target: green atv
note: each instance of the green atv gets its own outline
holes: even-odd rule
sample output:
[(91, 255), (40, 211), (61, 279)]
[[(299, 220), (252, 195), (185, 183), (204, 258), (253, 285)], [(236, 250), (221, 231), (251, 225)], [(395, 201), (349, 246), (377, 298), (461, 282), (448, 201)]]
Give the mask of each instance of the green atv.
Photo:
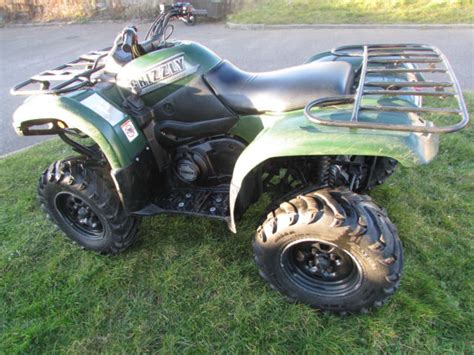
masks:
[[(364, 193), (385, 181), (399, 164), (410, 167), (430, 162), (437, 155), (439, 134), (457, 131), (465, 126), (469, 119), (459, 85), (446, 58), (433, 46), (412, 44), (358, 45), (342, 47), (313, 56), (305, 64), (271, 72), (253, 73), (242, 71), (198, 43), (169, 40), (173, 28), (167, 23), (174, 13), (168, 9), (156, 18), (143, 41), (138, 41), (136, 27), (127, 27), (119, 34), (112, 48), (89, 53), (68, 64), (40, 73), (12, 89), (12, 94), (31, 96), (14, 113), (14, 125), (19, 135), (57, 135), (80, 154), (54, 163), (40, 176), (38, 194), (42, 208), (68, 237), (86, 249), (115, 254), (124, 250), (136, 240), (139, 217), (166, 213), (207, 217), (225, 221), (232, 232), (236, 232), (236, 220), (264, 193), (273, 198), (252, 241), (260, 276), (291, 300), (334, 313), (365, 312), (371, 307), (383, 305), (399, 286), (403, 261), (402, 246), (395, 227), (383, 209)], [(421, 98), (430, 96), (435, 107), (423, 107)]]

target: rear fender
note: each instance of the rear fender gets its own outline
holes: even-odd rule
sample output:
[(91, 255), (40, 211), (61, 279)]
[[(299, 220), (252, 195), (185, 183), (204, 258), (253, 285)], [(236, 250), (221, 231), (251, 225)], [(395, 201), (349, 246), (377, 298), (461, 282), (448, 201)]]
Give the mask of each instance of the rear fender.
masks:
[[(347, 155), (380, 156), (395, 159), (403, 165), (410, 167), (427, 163), (435, 157), (438, 151), (438, 136), (414, 133), (331, 127), (314, 124), (308, 121), (304, 116), (303, 111), (295, 111), (269, 116), (271, 115), (260, 116), (263, 122), (261, 131), (242, 153), (236, 163), (230, 189), (230, 213), (229, 228), (236, 233), (235, 220), (236, 204), (240, 191), (247, 191), (244, 185), (253, 183), (244, 181), (251, 171), (270, 158), (281, 157), (304, 156)], [(386, 120), (394, 119), (399, 122), (402, 117), (398, 112), (393, 118), (385, 112)], [(403, 114), (404, 119), (413, 121), (415, 117)]]

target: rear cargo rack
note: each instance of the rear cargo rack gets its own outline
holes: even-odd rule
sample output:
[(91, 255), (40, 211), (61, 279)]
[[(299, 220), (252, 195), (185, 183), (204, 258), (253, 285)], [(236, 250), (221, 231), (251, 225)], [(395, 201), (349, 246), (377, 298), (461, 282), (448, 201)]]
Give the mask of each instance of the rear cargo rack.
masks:
[(62, 65), (54, 69), (45, 71), (33, 76), (29, 79), (17, 85), (11, 89), (10, 94), (17, 96), (27, 96), (43, 94), (61, 94), (71, 92), (82, 88), (94, 84), (94, 74), (105, 68), (102, 59), (109, 53), (109, 49), (105, 49), (98, 51), (94, 51), (81, 56), (72, 62)]
[[(312, 122), (326, 126), (426, 133), (448, 133), (457, 131), (468, 125), (469, 117), (460, 86), (451, 66), (443, 53), (437, 48), (431, 46), (415, 44), (378, 44), (376, 45), (367, 45), (345, 46), (334, 49), (331, 53), (336, 56), (355, 57), (362, 57), (362, 63), (359, 83), (354, 95), (318, 99), (308, 103), (304, 111), (306, 117)], [(359, 117), (361, 112), (402, 112), (420, 115), (426, 113), (457, 117), (456, 123), (450, 125), (438, 126), (431, 124), (418, 125), (404, 124), (394, 124), (360, 121)], [(457, 107), (453, 108), (446, 104), (442, 107), (397, 106), (384, 104), (372, 105), (363, 105), (363, 99), (377, 96), (399, 98), (403, 96), (428, 97), (437, 97), (441, 99), (452, 97), (456, 99)], [(347, 120), (337, 119), (323, 119), (310, 111), (313, 109), (333, 106), (337, 106), (353, 104), (352, 112)], [(411, 81), (397, 81), (395, 77), (390, 80), (370, 80), (370, 74), (394, 75), (403, 74), (411, 75), (415, 79)], [(434, 80), (426, 80), (423, 75), (436, 76)], [(443, 76), (443, 81), (437, 78)], [(418, 122), (427, 123), (422, 120)]]

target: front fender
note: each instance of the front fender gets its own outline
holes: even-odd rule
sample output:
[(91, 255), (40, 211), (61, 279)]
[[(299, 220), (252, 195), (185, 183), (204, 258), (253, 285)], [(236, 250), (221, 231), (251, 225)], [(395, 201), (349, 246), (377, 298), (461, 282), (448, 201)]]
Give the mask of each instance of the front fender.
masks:
[[(266, 124), (261, 131), (242, 153), (236, 163), (230, 189), (230, 213), (229, 228), (235, 233), (235, 205), (245, 177), (255, 168), (268, 159), (278, 157), (332, 155), (350, 155), (381, 156), (393, 158), (405, 166), (414, 166), (427, 163), (435, 157), (438, 151), (438, 136), (413, 133), (384, 131), (378, 130), (354, 129), (322, 126), (309, 122), (304, 116), (303, 110), (279, 114), (274, 117), (261, 117)], [(411, 116), (405, 115), (405, 120), (412, 120)], [(267, 124), (273, 120), (273, 124)], [(397, 119), (401, 120), (398, 114)]]
[[(140, 130), (136, 128), (138, 135), (132, 142), (128, 140), (120, 125), (130, 118), (96, 93), (79, 96), (81, 101), (96, 95), (96, 100), (102, 100), (101, 103), (106, 109), (100, 114), (80, 102), (78, 97), (47, 95), (34, 96), (26, 100), (15, 112), (13, 118), (13, 125), (18, 134), (28, 135), (28, 128), (35, 125), (40, 125), (46, 122), (55, 120), (63, 122), (69, 128), (75, 128), (87, 135), (98, 144), (108, 161), (112, 169), (118, 169), (129, 165), (133, 160), (144, 148), (146, 142)], [(108, 112), (114, 111), (113, 121), (107, 116), (107, 108), (113, 108)], [(47, 132), (43, 134), (52, 134)]]

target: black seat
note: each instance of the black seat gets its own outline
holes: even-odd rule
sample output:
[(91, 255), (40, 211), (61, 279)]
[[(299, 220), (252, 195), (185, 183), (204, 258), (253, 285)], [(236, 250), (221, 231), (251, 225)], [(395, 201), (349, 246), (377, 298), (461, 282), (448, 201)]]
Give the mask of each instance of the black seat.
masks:
[(220, 99), (237, 113), (248, 114), (276, 111), (281, 112), (304, 108), (309, 101), (319, 98), (350, 94), (353, 84), (353, 71), (351, 65), (345, 62), (314, 62), (271, 72), (251, 73), (243, 71), (227, 61), (223, 61), (207, 73), (204, 78)]

